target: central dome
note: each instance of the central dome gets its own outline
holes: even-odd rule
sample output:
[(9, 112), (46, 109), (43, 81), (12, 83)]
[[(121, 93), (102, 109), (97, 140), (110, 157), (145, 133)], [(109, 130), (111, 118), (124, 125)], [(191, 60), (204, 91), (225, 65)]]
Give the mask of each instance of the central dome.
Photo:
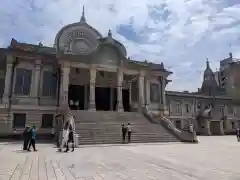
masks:
[(95, 29), (91, 26), (87, 24), (85, 19), (84, 8), (83, 9), (82, 16), (80, 21), (76, 23), (70, 24), (66, 26), (63, 27), (57, 34), (55, 40), (55, 45), (57, 53), (70, 54), (86, 55), (90, 54), (95, 50), (97, 49), (98, 45), (98, 39), (102, 38), (102, 35)]

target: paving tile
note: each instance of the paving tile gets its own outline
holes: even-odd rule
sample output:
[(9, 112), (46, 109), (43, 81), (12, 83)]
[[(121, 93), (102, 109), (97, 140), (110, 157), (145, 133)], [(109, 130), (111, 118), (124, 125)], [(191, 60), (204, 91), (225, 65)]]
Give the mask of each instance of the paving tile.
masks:
[(238, 160), (240, 144), (236, 140), (235, 136), (222, 136), (220, 137), (200, 137), (200, 144), (181, 144), (177, 143), (153, 144), (135, 144), (119, 146), (112, 145), (91, 146), (79, 148), (74, 152), (64, 153), (58, 153), (52, 144), (37, 144), (39, 152), (31, 152), (27, 153), (20, 150), (23, 145), (15, 143), (0, 143), (0, 180), (146, 180), (157, 180), (161, 179), (168, 180), (217, 180), (240, 180), (240, 161)]

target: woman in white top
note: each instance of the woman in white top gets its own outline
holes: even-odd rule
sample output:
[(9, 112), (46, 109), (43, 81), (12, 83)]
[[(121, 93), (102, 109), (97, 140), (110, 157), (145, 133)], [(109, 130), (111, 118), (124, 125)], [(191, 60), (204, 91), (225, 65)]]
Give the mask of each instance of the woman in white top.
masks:
[(131, 139), (132, 127), (130, 123), (129, 122), (127, 126), (128, 137), (128, 141), (129, 143)]

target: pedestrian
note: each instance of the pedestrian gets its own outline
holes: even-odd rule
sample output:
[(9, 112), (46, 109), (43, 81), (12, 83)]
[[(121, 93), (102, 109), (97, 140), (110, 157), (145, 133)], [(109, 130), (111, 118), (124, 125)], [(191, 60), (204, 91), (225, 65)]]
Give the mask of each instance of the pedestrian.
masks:
[(31, 132), (31, 139), (28, 147), (28, 151), (32, 151), (30, 149), (32, 145), (34, 151), (38, 151), (36, 149), (36, 127), (34, 124), (33, 126), (29, 132)]
[(127, 130), (127, 126), (126, 128), (125, 124), (122, 124), (122, 143), (125, 143), (126, 134)]
[(71, 123), (69, 126), (68, 140), (66, 144), (66, 148), (65, 152), (68, 152), (69, 150), (69, 143), (72, 143), (72, 153), (74, 150), (74, 134), (73, 129)]
[(59, 150), (61, 152), (63, 147), (66, 146), (67, 142), (68, 142), (69, 128), (69, 122), (66, 122), (64, 126), (64, 128), (62, 132), (62, 136), (60, 137), (61, 139), (60, 143), (61, 142)]
[(131, 140), (132, 128), (132, 127), (130, 123), (129, 122), (127, 126), (128, 138), (128, 144)]
[(240, 128), (237, 128), (236, 133), (237, 139), (239, 143), (240, 140)]
[(29, 134), (31, 133), (29, 133), (30, 127), (28, 126), (26, 126), (23, 133), (23, 142), (24, 140), (23, 145), (23, 150), (27, 150), (28, 149), (29, 141), (30, 143), (30, 138)]

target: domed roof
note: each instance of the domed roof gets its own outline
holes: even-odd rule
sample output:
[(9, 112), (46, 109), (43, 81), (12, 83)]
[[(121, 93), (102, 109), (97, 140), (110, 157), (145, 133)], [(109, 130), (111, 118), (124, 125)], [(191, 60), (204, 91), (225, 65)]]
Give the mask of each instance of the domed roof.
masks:
[(215, 76), (211, 68), (210, 67), (208, 59), (206, 62), (206, 68), (204, 72), (203, 83), (202, 82), (201, 92), (207, 94), (207, 95), (211, 95), (215, 93), (217, 91), (218, 87), (217, 80), (216, 82)]
[(205, 76), (210, 76), (214, 75), (214, 74), (211, 68), (210, 67), (208, 59), (206, 62), (206, 68), (204, 72), (204, 76), (207, 77)]
[(115, 48), (119, 53), (122, 57), (126, 57), (127, 56), (127, 52), (125, 46), (121, 43), (113, 38), (112, 35), (111, 30), (109, 30), (108, 35), (109, 36), (99, 39), (100, 44), (99, 48), (100, 48), (104, 46), (110, 46)]
[(75, 23), (70, 24), (63, 27), (57, 34), (55, 38), (55, 46), (57, 53), (62, 53), (81, 54), (89, 54), (95, 50), (97, 48), (98, 44), (98, 39), (102, 37), (102, 35), (95, 29), (86, 22), (84, 9), (83, 7), (82, 15), (80, 21)]

